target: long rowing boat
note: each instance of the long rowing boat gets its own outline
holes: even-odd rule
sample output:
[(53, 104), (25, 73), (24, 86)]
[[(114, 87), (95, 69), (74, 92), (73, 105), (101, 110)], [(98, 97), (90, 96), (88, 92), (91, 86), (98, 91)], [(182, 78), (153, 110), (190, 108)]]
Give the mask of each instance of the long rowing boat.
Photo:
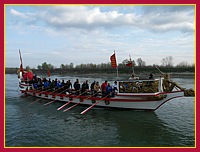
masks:
[(68, 94), (66, 90), (59, 93), (54, 92), (46, 90), (39, 90), (33, 89), (33, 85), (26, 82), (19, 81), (19, 86), (21, 93), (36, 97), (53, 101), (58, 101), (83, 105), (87, 105), (91, 106), (94, 105), (99, 107), (114, 108), (132, 109), (145, 110), (155, 110), (168, 101), (177, 98), (185, 96), (193, 96), (195, 93), (190, 90), (186, 90), (179, 87), (175, 85), (174, 86), (173, 90), (163, 91), (165, 90), (164, 86), (165, 78), (161, 77), (161, 78), (150, 80), (141, 80), (117, 81), (117, 91), (114, 96), (106, 95), (108, 96), (102, 96), (101, 92), (94, 95), (91, 91), (87, 91), (87, 93), (77, 95), (73, 93)]
[(181, 87), (176, 83), (170, 80), (167, 74), (162, 74), (160, 78), (152, 79), (142, 80), (138, 78), (129, 80), (121, 81), (117, 81), (116, 88), (117, 86), (117, 91), (111, 94), (103, 94), (102, 92), (98, 92), (94, 93), (94, 92), (88, 90), (82, 93), (77, 94), (77, 91), (72, 90), (69, 94), (64, 88), (61, 92), (57, 89), (53, 91), (50, 89), (35, 89), (31, 81), (24, 81), (23, 75), (26, 73), (25, 77), (29, 80), (33, 78), (33, 75), (29, 72), (24, 72), (22, 65), (21, 52), (20, 57), (21, 63), (18, 76), (19, 82), (19, 87), (22, 94), (24, 94), (44, 99), (50, 100), (51, 101), (44, 105), (47, 105), (57, 101), (65, 102), (65, 104), (56, 110), (60, 110), (71, 103), (75, 104), (64, 111), (67, 111), (78, 105), (88, 105), (89, 107), (82, 112), (81, 111), (81, 115), (85, 113), (95, 106), (107, 108), (135, 109), (140, 110), (151, 110), (153, 111), (157, 109), (162, 105), (168, 101), (173, 100), (171, 99), (187, 96), (194, 96), (195, 94), (192, 89), (185, 89)]

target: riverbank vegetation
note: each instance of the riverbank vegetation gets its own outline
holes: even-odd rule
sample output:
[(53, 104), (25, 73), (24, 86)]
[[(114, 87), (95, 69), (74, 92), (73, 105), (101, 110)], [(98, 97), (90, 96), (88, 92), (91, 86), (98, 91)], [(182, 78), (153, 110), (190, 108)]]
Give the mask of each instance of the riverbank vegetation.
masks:
[[(181, 74), (184, 75), (193, 75), (194, 77), (195, 69), (195, 65), (188, 65), (187, 63), (183, 62), (175, 66), (172, 63), (172, 58), (170, 57), (166, 57), (161, 60), (161, 65), (146, 65), (144, 61), (140, 58), (137, 59), (135, 63), (134, 59), (132, 62), (132, 67), (127, 65), (127, 63), (131, 62), (127, 59), (126, 59), (121, 63), (118, 64), (118, 70), (119, 74), (123, 75), (124, 74), (130, 74), (134, 71), (135, 74), (140, 75), (147, 75), (151, 73), (155, 74), (153, 75), (160, 74), (160, 70), (164, 73), (169, 73), (177, 75)], [(73, 63), (67, 64), (61, 64), (59, 68), (55, 68), (53, 65), (46, 62), (45, 62), (40, 65), (37, 66), (37, 69), (33, 68), (31, 68), (28, 66), (24, 67), (31, 69), (35, 74), (44, 76), (47, 75), (49, 69), (51, 75), (81, 75), (90, 74), (90, 75), (94, 74), (99, 75), (99, 74), (103, 75), (108, 74), (115, 75), (116, 71), (116, 68), (112, 68), (110, 62), (106, 63), (95, 64), (91, 63), (85, 64), (76, 65), (76, 67)], [(16, 74), (18, 67), (14, 68), (6, 68), (5, 70), (6, 74)], [(155, 67), (159, 67), (159, 71), (158, 68)]]

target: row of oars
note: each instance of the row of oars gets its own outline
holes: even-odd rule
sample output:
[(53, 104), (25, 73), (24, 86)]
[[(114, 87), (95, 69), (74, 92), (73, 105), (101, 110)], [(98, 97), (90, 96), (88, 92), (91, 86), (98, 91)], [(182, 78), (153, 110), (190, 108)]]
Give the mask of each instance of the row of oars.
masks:
[[(68, 111), (80, 104), (81, 102), (85, 102), (83, 101), (81, 101), (68, 108), (63, 111), (64, 112)], [(98, 95), (98, 92), (94, 94), (89, 96), (84, 100), (86, 100), (96, 95), (97, 93)]]
[[(73, 100), (72, 100), (70, 101), (69, 101), (65, 104), (58, 108), (56, 109), (59, 110), (60, 110), (67, 106), (69, 104), (73, 102)], [(87, 92), (89, 91), (86, 91), (77, 96), (75, 97), (77, 98), (86, 93)], [(80, 91), (79, 89), (78, 91)], [(65, 112), (65, 111), (64, 110), (64, 112)]]
[(67, 90), (63, 90), (63, 91), (55, 95), (55, 99), (43, 105), (45, 105), (45, 106), (50, 104), (56, 101), (56, 95), (61, 94)]
[[(96, 105), (107, 98), (110, 95), (108, 95), (106, 96), (93, 104), (86, 109), (79, 114), (85, 114), (87, 112)], [(55, 99), (51, 101), (44, 104), (44, 106), (50, 105), (52, 103), (56, 101), (56, 96), (59, 94), (61, 94), (67, 90), (63, 90), (62, 92), (55, 94)], [(64, 110), (62, 111), (65, 112), (66, 112), (70, 110), (78, 105), (82, 102), (83, 102), (85, 101), (81, 101), (71, 106)], [(73, 103), (73, 100), (71, 100), (69, 101), (63, 105), (58, 108), (57, 109), (57, 110), (61, 110), (71, 103)], [(95, 94), (89, 96), (85, 99), (83, 100), (86, 100), (92, 97), (93, 97), (99, 93), (98, 91), (97, 93), (93, 93)], [(31, 104), (32, 104), (39, 101), (43, 99), (44, 98), (40, 98), (30, 103)], [(74, 98), (78, 98), (87, 92), (89, 91), (86, 91), (77, 96)], [(57, 91), (63, 88), (62, 86), (61, 88), (57, 89), (50, 93), (51, 94), (52, 94)], [(44, 91), (43, 89), (43, 91), (39, 91), (40, 92), (44, 92), (50, 90), (51, 88), (49, 89)], [(36, 91), (38, 94), (38, 90)]]
[[(44, 90), (41, 89), (33, 91), (34, 93), (38, 93), (47, 92), (53, 88), (48, 88), (50, 89)], [(52, 94), (57, 91), (65, 87), (63, 85), (63, 87), (56, 89), (53, 91), (48, 94)], [(39, 101), (43, 99), (44, 98), (40, 98), (36, 100), (30, 103), (32, 104)], [(63, 93), (65, 90), (62, 92)]]
[[(82, 102), (83, 102), (85, 101), (81, 101), (77, 103), (64, 110), (63, 112), (66, 112), (70, 110), (78, 105)], [(71, 103), (73, 102), (71, 101), (70, 101), (66, 104), (65, 104), (59, 108), (56, 110), (60, 110), (61, 107), (62, 109), (64, 105), (66, 106)], [(98, 92), (94, 94), (89, 96), (85, 99), (83, 100), (86, 100), (96, 95)], [(77, 96), (75, 97), (77, 98), (86, 93), (88, 91), (86, 91)]]

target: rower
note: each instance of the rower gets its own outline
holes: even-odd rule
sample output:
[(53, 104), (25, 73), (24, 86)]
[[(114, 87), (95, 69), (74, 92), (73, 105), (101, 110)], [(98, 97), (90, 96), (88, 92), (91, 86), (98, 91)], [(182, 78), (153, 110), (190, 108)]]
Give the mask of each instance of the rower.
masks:
[(109, 82), (108, 85), (106, 87), (106, 96), (111, 97), (114, 95), (112, 93), (113, 89), (112, 91), (112, 87)]
[(82, 95), (86, 95), (88, 90), (89, 90), (88, 80), (87, 80), (83, 82), (81, 91)]
[(77, 96), (80, 92), (80, 86), (79, 79), (75, 79), (77, 80), (75, 81), (73, 87), (74, 85), (75, 93)]
[(112, 86), (112, 96), (115, 96), (117, 93), (118, 91), (117, 82), (116, 80)]
[(106, 96), (106, 89), (108, 81), (106, 80), (103, 84), (102, 82), (101, 89), (102, 93), (102, 97)]
[(169, 74), (164, 74), (163, 85), (163, 90), (167, 92), (171, 92), (174, 88), (175, 87), (179, 88), (180, 90), (184, 90), (184, 88), (183, 88), (177, 84), (177, 83), (170, 80)]
[(72, 82), (71, 84), (70, 80), (69, 80), (65, 83), (64, 88), (68, 93), (71, 93), (72, 87)]

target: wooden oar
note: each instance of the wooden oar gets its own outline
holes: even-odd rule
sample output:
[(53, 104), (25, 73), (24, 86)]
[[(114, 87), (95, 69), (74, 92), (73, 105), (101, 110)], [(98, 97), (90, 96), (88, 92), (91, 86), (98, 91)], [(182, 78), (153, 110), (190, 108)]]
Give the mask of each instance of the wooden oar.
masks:
[[(30, 103), (31, 104), (32, 104), (41, 100), (43, 99), (41, 98), (38, 99)], [(41, 92), (43, 92), (42, 90)], [(51, 89), (51, 88), (50, 87), (50, 89)], [(48, 90), (49, 90), (49, 89), (48, 88)]]
[[(82, 102), (79, 102), (77, 103), (72, 106), (68, 108), (63, 111), (64, 112), (68, 111), (74, 107), (80, 104)], [(90, 96), (85, 99), (86, 100), (96, 95), (97, 93), (98, 95), (98, 92)]]
[[(78, 98), (90, 90), (87, 90), (82, 93), (74, 97), (77, 98)], [(76, 92), (80, 91), (82, 90), (78, 90)]]
[(97, 102), (93, 104), (89, 107), (80, 113), (80, 114), (84, 114), (88, 111), (93, 107), (99, 103), (101, 101), (107, 98), (110, 94), (108, 94), (108, 95), (101, 99)]
[(49, 90), (53, 88), (50, 88), (46, 90), (45, 90), (42, 88), (38, 89), (33, 89), (33, 93), (40, 93), (49, 91)]
[[(51, 101), (43, 105), (45, 105), (45, 106), (50, 104), (56, 101), (56, 99), (55, 99)], [(57, 95), (62, 93), (67, 90), (63, 90), (62, 92), (56, 94), (55, 96), (57, 96)]]
[(49, 102), (43, 105), (45, 105), (45, 106), (50, 104), (56, 101), (57, 100), (53, 100)]
[(30, 103), (31, 104), (32, 104), (41, 100), (43, 99), (41, 98), (38, 99)]
[(161, 71), (158, 67), (159, 66), (155, 66), (155, 67), (163, 76), (165, 73)]
[[(34, 103), (39, 101), (43, 99), (42, 98), (38, 98), (40, 99), (37, 99), (34, 101), (29, 104), (34, 104)], [(49, 90), (49, 89), (48, 88), (48, 90)], [(43, 92), (43, 91), (42, 90), (42, 92)]]
[(35, 93), (39, 93), (37, 92), (43, 91), (42, 88), (40, 89), (34, 89), (33, 92)]
[[(55, 90), (51, 92), (48, 91), (54, 88), (50, 88), (46, 90), (42, 90), (41, 88), (41, 91), (37, 91), (36, 89), (35, 93), (42, 93), (49, 92), (47, 93), (52, 94), (57, 91), (65, 87), (63, 85), (62, 87)], [(65, 90), (61, 92), (67, 91)]]
[(40, 91), (34, 93), (44, 92), (47, 92), (53, 88), (50, 88), (46, 90), (42, 89), (40, 89)]
[(80, 114), (84, 114), (88, 111), (93, 107), (98, 104), (101, 100), (93, 104), (89, 107), (80, 113)]
[[(61, 110), (62, 109), (66, 106), (72, 102), (73, 101), (70, 101), (68, 102), (57, 109), (57, 110)], [(85, 92), (84, 92), (76, 97), (76, 98), (87, 92), (86, 90)]]
[(57, 110), (61, 110), (62, 109), (66, 106), (72, 102), (73, 101), (68, 101), (67, 103), (58, 108), (57, 109)]
[(63, 111), (64, 112), (68, 111), (74, 107), (80, 104), (82, 102), (79, 102), (77, 103), (72, 106), (68, 108)]

